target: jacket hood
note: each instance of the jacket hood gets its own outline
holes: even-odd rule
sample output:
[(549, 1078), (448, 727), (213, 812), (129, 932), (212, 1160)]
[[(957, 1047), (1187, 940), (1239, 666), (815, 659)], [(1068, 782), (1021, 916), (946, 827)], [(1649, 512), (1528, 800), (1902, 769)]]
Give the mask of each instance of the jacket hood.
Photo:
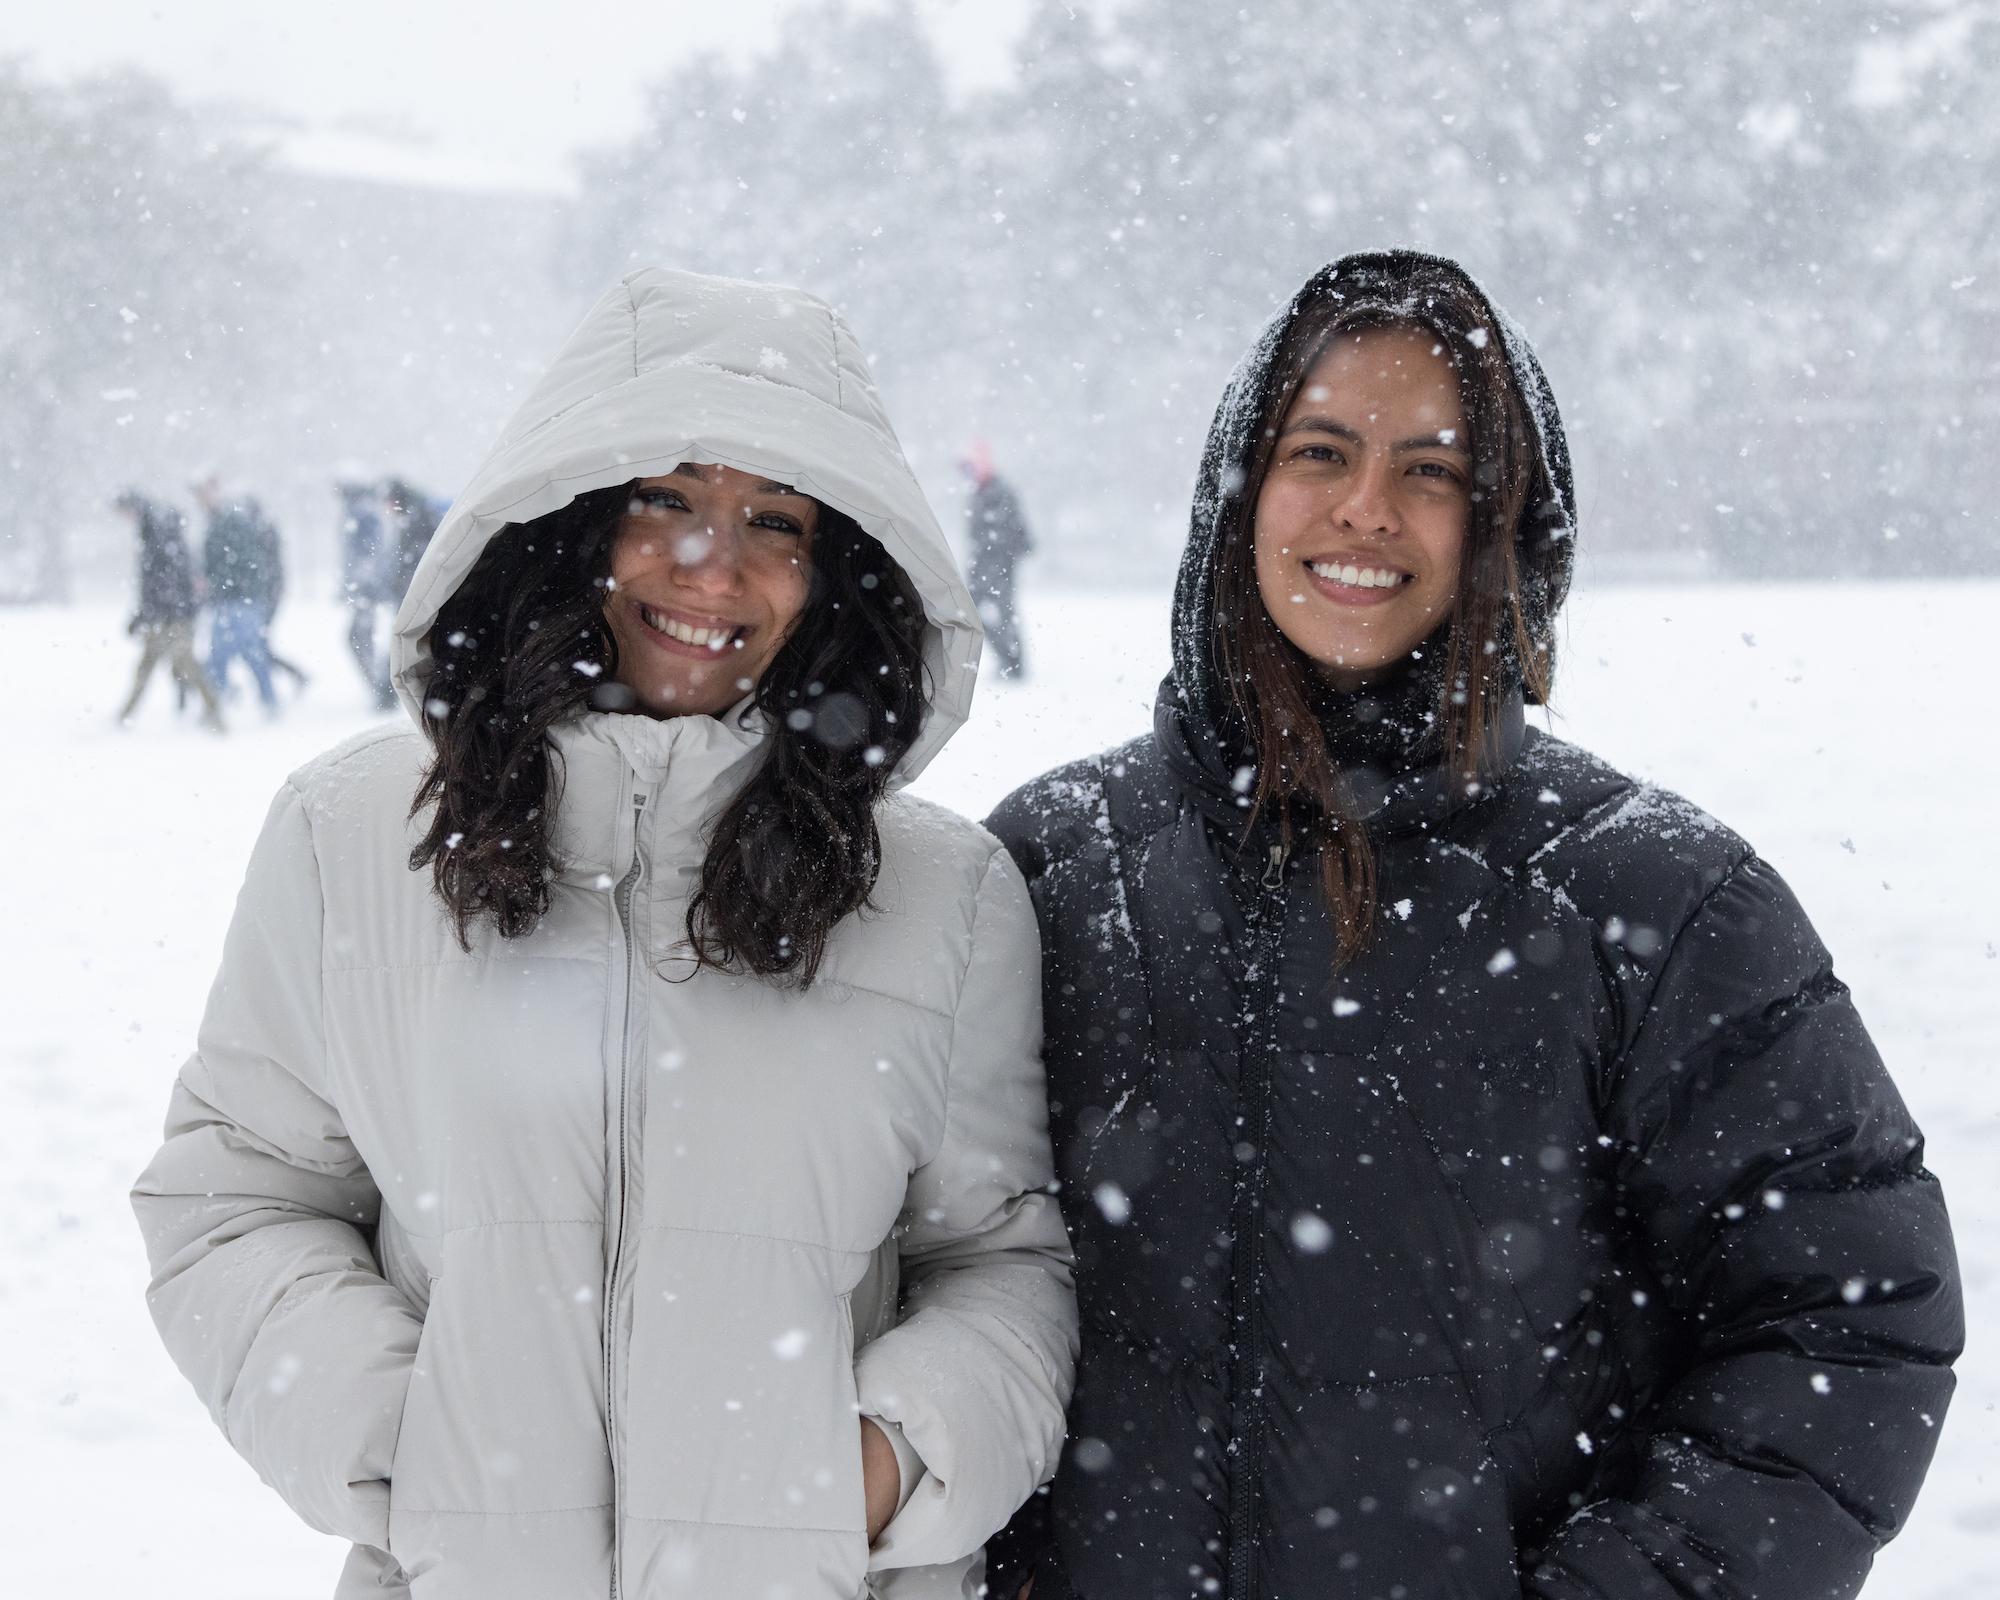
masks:
[[(1533, 350), (1517, 326), (1460, 266), (1446, 259), (1406, 249), (1345, 255), (1316, 271), (1263, 328), (1235, 369), (1224, 391), (1205, 443), (1173, 606), (1173, 680), (1185, 714), (1209, 730), (1222, 728), (1229, 714), (1229, 694), (1215, 665), (1215, 574), (1225, 529), (1236, 522), (1254, 464), (1257, 424), (1272, 399), (1284, 339), (1301, 315), (1334, 301), (1358, 312), (1377, 310), (1430, 322), (1455, 335), (1454, 344), (1482, 347), (1496, 339), (1535, 426), (1539, 476), (1515, 533), (1525, 608), (1531, 636), (1553, 659), (1554, 621), (1568, 590), (1573, 566), (1576, 523), (1575, 491), (1566, 439), (1552, 392)], [(1484, 317), (1477, 328), (1450, 328), (1436, 291), (1447, 283), (1468, 291)]]
[(430, 541), (394, 623), (391, 664), (399, 697), (419, 726), (430, 659), (426, 638), (440, 610), (501, 530), (554, 511), (585, 492), (671, 471), (683, 461), (722, 465), (791, 484), (856, 521), (900, 565), (921, 599), (929, 625), (924, 654), (931, 687), (926, 728), (897, 768), (898, 784), (914, 777), (966, 720), (982, 639), (976, 613), (945, 539), (886, 417), (862, 352), (842, 317), (819, 299), (798, 290), (647, 267), (628, 275), (593, 306), (449, 510)]

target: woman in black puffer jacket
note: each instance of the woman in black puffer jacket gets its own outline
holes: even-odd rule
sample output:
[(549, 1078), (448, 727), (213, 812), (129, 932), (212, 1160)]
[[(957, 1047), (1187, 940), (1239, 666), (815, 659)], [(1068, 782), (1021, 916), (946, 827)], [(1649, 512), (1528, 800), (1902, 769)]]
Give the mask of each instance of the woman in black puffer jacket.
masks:
[(992, 1592), (1013, 1596), (1032, 1572), (1035, 1600), (1820, 1599), (1851, 1595), (1908, 1513), (1942, 1424), (1963, 1327), (1950, 1227), (1915, 1128), (1798, 902), (1750, 846), (1695, 808), (1524, 724), (1523, 704), (1546, 699), (1576, 523), (1561, 420), (1527, 343), (1457, 266), (1401, 251), (1345, 258), (1316, 273), (1274, 320), (1231, 380), (1207, 445), (1175, 605), (1173, 663), (1148, 737), (1028, 784), (990, 820), (1029, 878), (1044, 937), (1047, 1059), (1066, 1217), (1076, 1245), (1085, 1348), (1061, 1473), (993, 1547)]

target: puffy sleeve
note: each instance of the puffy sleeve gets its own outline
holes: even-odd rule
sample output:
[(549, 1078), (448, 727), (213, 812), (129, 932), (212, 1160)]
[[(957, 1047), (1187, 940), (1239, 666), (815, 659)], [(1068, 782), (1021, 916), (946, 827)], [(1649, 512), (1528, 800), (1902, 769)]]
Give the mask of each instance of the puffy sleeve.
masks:
[(1691, 1352), (1689, 1365), (1636, 1416), (1644, 1447), (1633, 1493), (1581, 1507), (1554, 1538), (1524, 1588), (1536, 1600), (1675, 1600), (1683, 1595), (1851, 1597), (1860, 1589), (1875, 1551), (1900, 1529), (1926, 1472), (1954, 1382), (1949, 1366), (1963, 1345), (1962, 1307), (1952, 1238), (1939, 1185), (1923, 1164), (1923, 1141), (1801, 908), (1776, 873), (1752, 855), (1720, 881), (1676, 937), (1605, 1094), (1604, 1131), (1622, 1155), (1622, 1203)]
[(902, 1321), (862, 1350), (856, 1365), (861, 1410), (899, 1424), (927, 1469), (914, 1494), (877, 1542), (871, 1564), (881, 1570), (953, 1562), (979, 1549), (1055, 1468), (1073, 1376), (1078, 1334), (1069, 1245), (1055, 1199), (1042, 1065), (1039, 937), (1024, 883), (1004, 851), (994, 851), (977, 893), (969, 959), (954, 1017), (944, 1136), (933, 1158), (913, 1174), (899, 1228), (905, 1294)]
[(379, 1193), (328, 1095), (321, 1011), (321, 895), (310, 824), (301, 796), (288, 785), (275, 800), (251, 859), (193, 1052), (172, 1091), (163, 1143), (131, 1195), (150, 1260), (149, 1309), (168, 1350), (233, 1446), (311, 1527), (379, 1548), (387, 1548), (388, 1480), (421, 1321), (403, 1294), (384, 1279), (369, 1241), (380, 1207)]

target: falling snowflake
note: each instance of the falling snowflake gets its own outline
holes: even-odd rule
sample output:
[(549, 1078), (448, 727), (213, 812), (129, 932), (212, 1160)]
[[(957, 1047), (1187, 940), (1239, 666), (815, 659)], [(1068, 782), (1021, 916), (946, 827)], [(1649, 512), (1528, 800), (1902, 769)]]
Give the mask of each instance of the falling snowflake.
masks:
[(1333, 1229), (1323, 1218), (1312, 1212), (1300, 1212), (1291, 1221), (1291, 1234), (1297, 1249), (1309, 1254), (1320, 1254), (1329, 1249), (1333, 1241)]

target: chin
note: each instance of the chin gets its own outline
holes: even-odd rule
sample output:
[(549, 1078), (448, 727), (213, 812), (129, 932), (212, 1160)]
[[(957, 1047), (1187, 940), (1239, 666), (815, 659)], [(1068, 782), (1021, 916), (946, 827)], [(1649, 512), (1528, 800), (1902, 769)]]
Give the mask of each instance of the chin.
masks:
[(1379, 663), (1387, 654), (1379, 640), (1372, 636), (1356, 638), (1336, 634), (1331, 636), (1321, 636), (1310, 651), (1314, 658), (1328, 665), (1365, 669)]
[(1301, 650), (1321, 674), (1330, 680), (1348, 679), (1358, 681), (1382, 674), (1408, 655), (1408, 649), (1385, 650), (1379, 642), (1372, 640), (1360, 647), (1344, 647), (1338, 644), (1318, 642), (1311, 646), (1299, 644)]
[(710, 680), (705, 681), (661, 683), (638, 690), (641, 709), (653, 717), (670, 717), (680, 715), (713, 715), (727, 708), (738, 697), (729, 691), (726, 685)]

